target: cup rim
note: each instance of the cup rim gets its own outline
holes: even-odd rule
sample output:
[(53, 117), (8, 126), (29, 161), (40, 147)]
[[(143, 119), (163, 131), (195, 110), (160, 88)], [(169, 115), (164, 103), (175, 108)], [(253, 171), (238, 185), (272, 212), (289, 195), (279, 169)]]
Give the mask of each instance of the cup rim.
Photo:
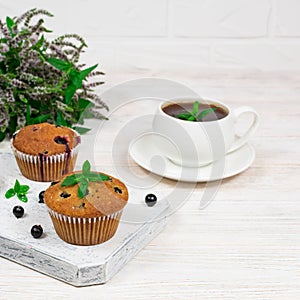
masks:
[[(200, 124), (198, 123), (205, 124), (210, 124), (224, 121), (229, 118), (229, 117), (232, 113), (230, 107), (221, 101), (213, 98), (203, 97), (205, 98), (197, 97), (183, 97), (179, 98), (175, 98), (162, 102), (159, 106), (159, 111), (165, 116), (172, 119), (172, 120), (177, 121), (184, 124)], [(188, 122), (185, 120), (180, 119), (173, 117), (169, 115), (163, 111), (163, 107), (164, 107), (171, 104), (182, 103), (188, 103), (193, 102), (198, 100), (201, 104), (201, 101), (206, 103), (215, 104), (218, 106), (221, 106), (226, 110), (227, 114), (224, 118), (216, 120), (205, 122)]]

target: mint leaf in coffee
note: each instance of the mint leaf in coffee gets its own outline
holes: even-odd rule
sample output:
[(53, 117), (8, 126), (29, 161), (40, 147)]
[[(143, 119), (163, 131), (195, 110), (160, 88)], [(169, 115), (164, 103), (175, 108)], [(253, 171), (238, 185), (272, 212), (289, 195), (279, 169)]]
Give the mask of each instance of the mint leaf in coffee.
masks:
[(213, 112), (218, 108), (214, 107), (213, 108), (209, 108), (202, 111), (201, 112), (198, 116), (197, 118), (200, 120), (203, 120), (204, 118), (204, 117)]
[(223, 118), (227, 116), (228, 112), (222, 107), (214, 104), (202, 103), (196, 101), (194, 102), (183, 102), (173, 103), (163, 107), (163, 111), (167, 114), (175, 118), (187, 121), (194, 122), (206, 122), (215, 121)]

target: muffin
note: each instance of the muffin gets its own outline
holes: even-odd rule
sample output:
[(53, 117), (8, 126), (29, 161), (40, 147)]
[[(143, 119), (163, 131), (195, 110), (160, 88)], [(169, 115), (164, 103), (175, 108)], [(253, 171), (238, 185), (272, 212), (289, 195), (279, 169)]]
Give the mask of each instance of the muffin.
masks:
[(123, 209), (128, 200), (128, 191), (126, 187), (120, 180), (102, 173), (90, 172), (99, 176), (104, 180), (98, 181), (86, 181), (86, 190), (83, 195), (79, 196), (79, 187), (82, 183), (76, 183), (65, 187), (62, 183), (75, 176), (81, 176), (82, 172), (75, 172), (65, 176), (58, 182), (51, 185), (44, 193), (44, 200), (46, 204), (56, 232), (61, 239), (69, 244), (90, 246), (102, 243), (112, 238), (117, 230)]
[(59, 180), (63, 175), (73, 171), (76, 161), (78, 153), (78, 146), (80, 143), (80, 136), (73, 130), (66, 127), (58, 126), (47, 123), (43, 123), (39, 124), (29, 125), (14, 133), (11, 143), (16, 160), (22, 175), (31, 180), (43, 182)]

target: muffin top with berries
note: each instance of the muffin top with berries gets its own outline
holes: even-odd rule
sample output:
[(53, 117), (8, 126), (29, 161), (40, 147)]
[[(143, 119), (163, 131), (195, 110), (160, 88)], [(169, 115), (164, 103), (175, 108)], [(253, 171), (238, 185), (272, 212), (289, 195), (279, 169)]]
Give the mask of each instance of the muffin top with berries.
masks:
[(42, 123), (40, 124), (28, 125), (13, 135), (13, 139), (12, 144), (14, 148), (24, 153), (31, 155), (40, 155), (38, 154), (51, 155), (60, 154), (65, 152), (66, 148), (71, 149), (75, 148), (80, 142), (80, 136), (73, 130), (69, 128), (61, 126), (57, 126), (52, 124), (46, 123)]
[(64, 176), (60, 181), (52, 183), (50, 187), (45, 191), (44, 198), (45, 204), (52, 210), (60, 214), (71, 217), (88, 218), (92, 218), (110, 215), (119, 211), (124, 208), (128, 200), (128, 191), (125, 185), (119, 180), (106, 174), (97, 172), (90, 171), (84, 175), (83, 172), (74, 172)]

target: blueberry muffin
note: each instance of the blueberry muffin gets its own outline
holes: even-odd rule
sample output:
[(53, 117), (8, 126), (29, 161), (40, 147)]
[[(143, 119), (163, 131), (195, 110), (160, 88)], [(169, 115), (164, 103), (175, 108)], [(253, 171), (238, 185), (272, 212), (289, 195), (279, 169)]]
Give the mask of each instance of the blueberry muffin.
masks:
[(67, 127), (57, 126), (47, 123), (42, 123), (40, 124), (28, 125), (14, 134), (12, 139), (11, 144), (17, 163), (22, 174), (29, 179), (42, 182), (59, 180), (63, 175), (73, 171), (78, 153), (78, 147), (80, 143), (80, 136), (73, 130)]
[[(62, 177), (60, 181), (54, 183), (44, 192), (44, 200), (46, 204), (56, 232), (61, 239), (68, 243), (76, 245), (94, 245), (102, 243), (113, 237), (118, 227), (124, 206), (128, 203), (128, 191), (126, 187), (120, 180), (102, 173), (94, 172), (90, 172), (92, 177), (83, 178), (83, 172), (75, 172)], [(79, 189), (84, 185), (84, 191)], [(73, 182), (68, 179), (72, 178)]]

